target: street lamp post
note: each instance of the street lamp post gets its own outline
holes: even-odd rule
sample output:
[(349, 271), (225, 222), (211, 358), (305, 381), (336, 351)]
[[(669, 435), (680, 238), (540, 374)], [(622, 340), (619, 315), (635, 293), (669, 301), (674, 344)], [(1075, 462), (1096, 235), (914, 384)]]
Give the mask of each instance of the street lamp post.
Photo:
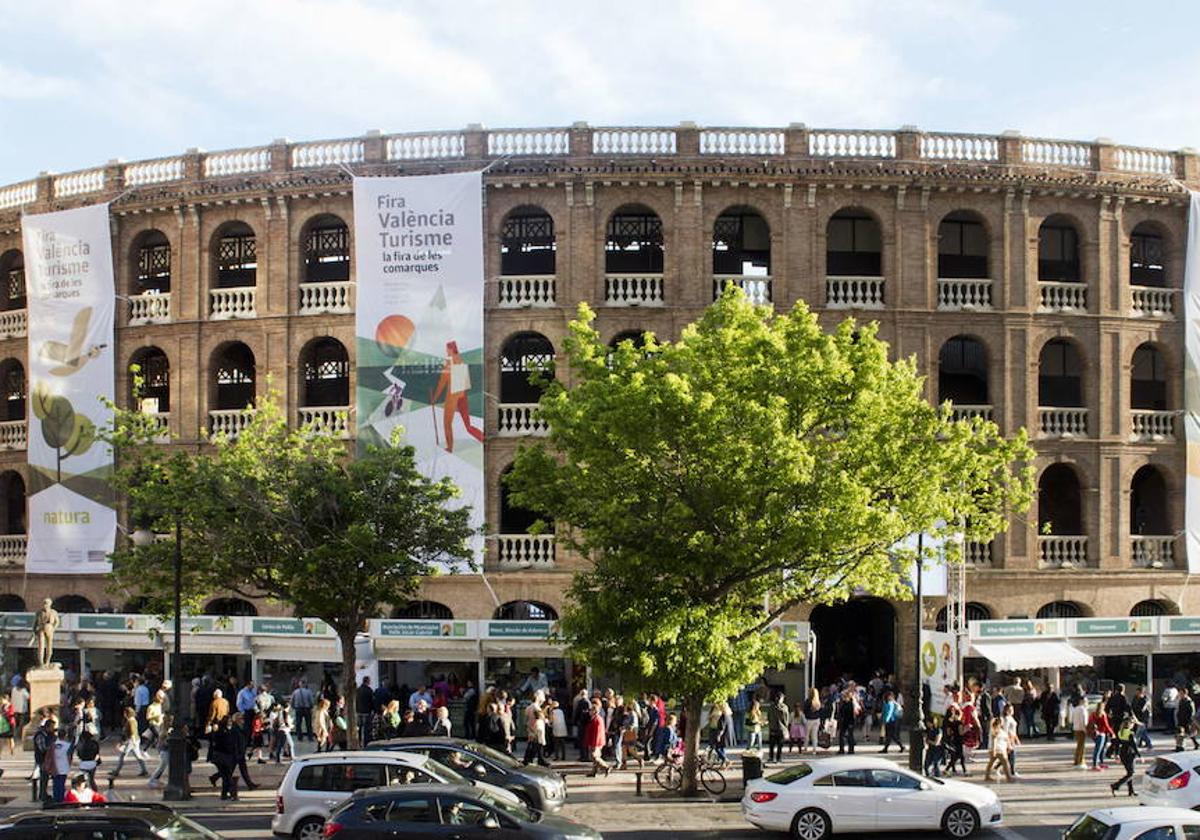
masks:
[[(163, 791), (163, 799), (167, 801), (189, 801), (191, 797), (187, 757), (187, 738), (182, 718), (184, 704), (181, 653), (182, 627), (182, 531), (181, 518), (177, 513), (175, 517), (175, 534), (173, 559), (174, 585), (174, 632), (171, 656), (172, 696), (172, 726), (167, 738), (168, 754), (168, 781)], [(135, 544), (145, 546), (154, 541), (154, 535), (145, 529), (141, 529), (133, 535)]]
[(923, 772), (924, 730), (924, 695), (921, 677), (922, 673), (921, 633), (923, 620), (923, 589), (922, 585), (923, 571), (923, 544), (924, 532), (919, 532), (917, 542), (916, 575), (914, 606), (915, 628), (913, 683), (915, 694), (913, 706), (914, 714), (910, 735), (909, 766), (912, 771)]

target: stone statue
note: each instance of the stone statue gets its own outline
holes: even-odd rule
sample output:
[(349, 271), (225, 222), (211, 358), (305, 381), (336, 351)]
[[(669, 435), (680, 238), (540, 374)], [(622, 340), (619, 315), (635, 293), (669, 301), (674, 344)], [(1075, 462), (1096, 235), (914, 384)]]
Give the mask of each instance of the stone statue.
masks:
[(39, 667), (49, 667), (53, 651), (53, 637), (61, 623), (60, 615), (53, 609), (51, 599), (46, 597), (40, 610), (36, 613), (34, 621), (34, 638), (37, 643)]

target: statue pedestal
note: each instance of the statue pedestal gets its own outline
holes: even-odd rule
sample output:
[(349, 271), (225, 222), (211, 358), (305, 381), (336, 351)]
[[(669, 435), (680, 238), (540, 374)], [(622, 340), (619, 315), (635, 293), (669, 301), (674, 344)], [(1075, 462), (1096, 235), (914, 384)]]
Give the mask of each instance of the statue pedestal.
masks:
[(51, 663), (47, 666), (31, 668), (24, 676), (30, 692), (30, 720), (22, 734), (23, 742), (27, 749), (31, 747), (32, 737), (40, 724), (43, 710), (48, 707), (57, 713), (61, 702), (61, 688), (65, 678), (61, 663)]

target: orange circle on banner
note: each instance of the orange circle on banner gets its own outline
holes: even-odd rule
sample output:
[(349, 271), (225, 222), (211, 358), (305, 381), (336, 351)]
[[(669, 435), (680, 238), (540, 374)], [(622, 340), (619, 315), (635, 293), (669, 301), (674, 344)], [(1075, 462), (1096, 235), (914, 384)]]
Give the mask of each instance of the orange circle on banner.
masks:
[(411, 339), (415, 330), (414, 324), (408, 317), (396, 314), (388, 316), (381, 320), (375, 329), (375, 339), (381, 350), (391, 355), (404, 348)]

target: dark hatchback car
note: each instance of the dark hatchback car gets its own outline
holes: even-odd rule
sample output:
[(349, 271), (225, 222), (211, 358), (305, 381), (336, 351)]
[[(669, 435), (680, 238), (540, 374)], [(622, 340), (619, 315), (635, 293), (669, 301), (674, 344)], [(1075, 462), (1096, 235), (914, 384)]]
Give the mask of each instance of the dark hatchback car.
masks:
[(430, 785), (422, 784), (359, 790), (333, 811), (325, 825), (325, 837), (331, 840), (380, 840), (388, 838), (481, 840), (603, 840), (598, 832), (582, 824), (560, 816), (550, 815), (496, 798), (472, 786)]
[(90, 840), (187, 840), (221, 840), (221, 835), (203, 827), (160, 803), (98, 803), (85, 805), (56, 805), (43, 810), (18, 813), (4, 818), (0, 823), (0, 840), (55, 840), (83, 838)]
[(555, 812), (561, 809), (567, 798), (566, 782), (561, 773), (535, 765), (524, 766), (511, 756), (481, 744), (464, 739), (439, 737), (410, 737), (370, 742), (370, 750), (396, 750), (424, 754), (470, 778), (477, 779), (508, 790), (518, 796), (528, 807), (545, 812)]

